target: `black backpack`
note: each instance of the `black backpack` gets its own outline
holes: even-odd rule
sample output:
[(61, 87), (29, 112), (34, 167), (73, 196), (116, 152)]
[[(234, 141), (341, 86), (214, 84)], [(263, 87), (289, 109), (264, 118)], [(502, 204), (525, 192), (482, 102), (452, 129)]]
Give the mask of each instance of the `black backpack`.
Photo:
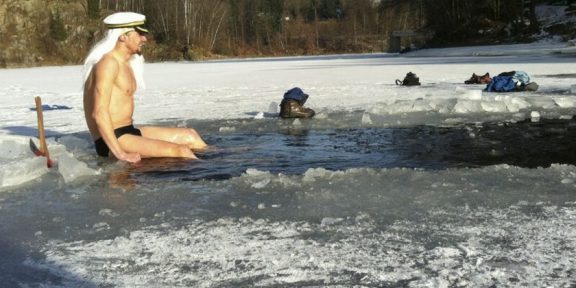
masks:
[(407, 73), (403, 81), (400, 81), (398, 78), (396, 81), (396, 85), (408, 86), (412, 86), (421, 85), (419, 81), (419, 78), (414, 73), (410, 72), (408, 73)]

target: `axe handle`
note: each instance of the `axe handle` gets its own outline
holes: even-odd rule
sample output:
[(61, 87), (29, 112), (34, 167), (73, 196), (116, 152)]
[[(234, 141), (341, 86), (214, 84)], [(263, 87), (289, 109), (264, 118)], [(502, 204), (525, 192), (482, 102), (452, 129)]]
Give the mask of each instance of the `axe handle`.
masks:
[(49, 154), (46, 143), (45, 133), (43, 117), (42, 101), (40, 97), (36, 95), (35, 99), (37, 115), (38, 125), (38, 136), (40, 143), (40, 149), (44, 154), (44, 155), (48, 160), (49, 158)]

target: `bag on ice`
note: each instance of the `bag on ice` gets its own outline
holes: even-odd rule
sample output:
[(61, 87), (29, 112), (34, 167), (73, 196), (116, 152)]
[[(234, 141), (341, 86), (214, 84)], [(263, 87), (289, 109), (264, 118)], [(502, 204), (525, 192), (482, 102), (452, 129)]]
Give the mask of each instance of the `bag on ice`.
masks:
[(531, 81), (530, 77), (526, 72), (522, 71), (515, 71), (514, 75), (512, 77), (523, 85), (528, 85)]
[(465, 84), (487, 84), (491, 82), (492, 80), (489, 73), (488, 72), (483, 75), (478, 75), (474, 73), (472, 75), (468, 80), (464, 81)]
[(539, 87), (537, 83), (531, 81), (530, 77), (527, 72), (521, 71), (511, 71), (507, 72), (504, 72), (493, 78), (491, 82), (486, 87), (485, 91), (490, 92), (502, 92), (525, 91), (537, 91)]
[(404, 80), (400, 81), (399, 79), (396, 80), (396, 84), (398, 85), (405, 86), (414, 86), (421, 85), (419, 81), (419, 77), (415, 76), (417, 75), (411, 72), (408, 72), (405, 77)]
[(486, 92), (508, 92), (515, 91), (516, 86), (516, 82), (514, 80), (512, 76), (497, 76), (493, 77), (491, 82), (489, 83), (485, 89)]

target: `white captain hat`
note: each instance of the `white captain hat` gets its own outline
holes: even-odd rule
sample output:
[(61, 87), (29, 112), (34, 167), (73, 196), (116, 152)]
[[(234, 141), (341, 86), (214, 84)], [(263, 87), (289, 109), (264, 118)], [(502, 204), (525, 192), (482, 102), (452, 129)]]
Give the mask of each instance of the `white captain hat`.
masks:
[(117, 12), (106, 17), (103, 21), (107, 29), (128, 28), (134, 28), (137, 32), (144, 33), (150, 33), (144, 26), (146, 18), (145, 15), (133, 12)]

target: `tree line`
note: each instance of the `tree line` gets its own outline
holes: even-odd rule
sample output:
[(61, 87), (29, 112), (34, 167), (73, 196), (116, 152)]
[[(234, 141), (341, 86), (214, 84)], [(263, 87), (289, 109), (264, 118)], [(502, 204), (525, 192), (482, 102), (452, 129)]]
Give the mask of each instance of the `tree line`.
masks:
[(100, 23), (103, 17), (115, 11), (133, 11), (145, 14), (155, 43), (151, 52), (154, 57), (161, 60), (176, 59), (197, 59), (216, 56), (277, 55), (297, 55), (331, 53), (379, 52), (390, 51), (392, 38), (395, 31), (411, 32), (402, 34), (401, 45), (405, 47), (412, 45), (416, 47), (471, 43), (485, 44), (503, 41), (528, 41), (530, 36), (539, 31), (540, 27), (535, 15), (535, 6), (545, 3), (568, 6), (570, 14), (576, 10), (576, 0), (161, 0), (82, 0), (87, 17), (92, 21)]

